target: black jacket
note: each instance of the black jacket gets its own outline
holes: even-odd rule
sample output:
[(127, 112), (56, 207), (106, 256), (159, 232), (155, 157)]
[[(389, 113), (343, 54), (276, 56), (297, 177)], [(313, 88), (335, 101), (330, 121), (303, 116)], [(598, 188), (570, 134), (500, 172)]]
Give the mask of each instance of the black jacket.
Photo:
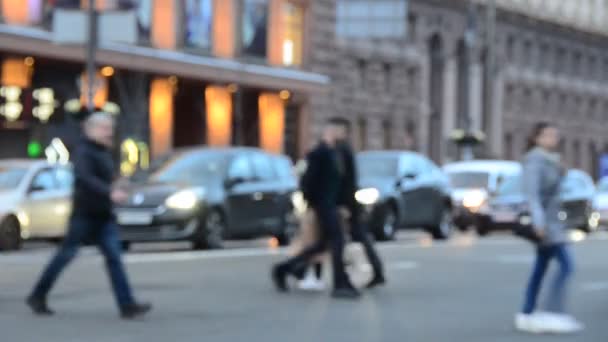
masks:
[(332, 207), (337, 205), (337, 201), (340, 189), (340, 183), (341, 177), (338, 168), (335, 151), (323, 143), (321, 143), (307, 155), (307, 168), (301, 180), (301, 189), (305, 199), (313, 207)]
[(341, 185), (337, 201), (338, 205), (347, 207), (352, 213), (359, 209), (355, 198), (355, 194), (357, 190), (357, 173), (354, 153), (348, 144), (340, 144), (335, 148), (343, 168)]
[(111, 152), (106, 148), (88, 139), (83, 139), (77, 147), (75, 152), (74, 163), (75, 182), (73, 200), (73, 215), (100, 218), (100, 219), (111, 218), (113, 215), (113, 207), (111, 197), (111, 190), (113, 178), (114, 167)]

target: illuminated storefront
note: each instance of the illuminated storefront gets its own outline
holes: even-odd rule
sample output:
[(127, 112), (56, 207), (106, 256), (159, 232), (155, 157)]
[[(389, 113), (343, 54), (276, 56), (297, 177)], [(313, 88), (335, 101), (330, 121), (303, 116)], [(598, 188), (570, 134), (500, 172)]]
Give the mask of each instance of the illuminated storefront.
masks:
[[(323, 91), (329, 82), (328, 77), (301, 69), (307, 64), (305, 49), (306, 32), (305, 23), (310, 1), (304, 0), (136, 0), (134, 9), (118, 7), (125, 2), (108, 0), (96, 2), (103, 16), (106, 10), (133, 11), (139, 46), (106, 48), (104, 40), (100, 42), (98, 57), (99, 72), (94, 83), (94, 106), (99, 109), (110, 109), (118, 115), (117, 153), (122, 174), (130, 174), (147, 163), (149, 157), (157, 157), (176, 148), (194, 145), (225, 146), (237, 144), (260, 147), (275, 153), (289, 152), (294, 158), (302, 155), (303, 147), (285, 147), (288, 141), (299, 146), (300, 142), (285, 137), (287, 131), (301, 136), (301, 121), (295, 117), (307, 106), (311, 95)], [(45, 2), (25, 1), (28, 5), (24, 7), (0, 0), (2, 15), (5, 21), (0, 27), (0, 54), (6, 51), (1, 73), (3, 89), (0, 93), (2, 136), (8, 131), (24, 136), (11, 149), (14, 156), (27, 156), (27, 145), (40, 156), (53, 138), (60, 138), (69, 151), (73, 148), (79, 133), (78, 120), (87, 103), (88, 82), (82, 54), (76, 52), (72, 46), (57, 44), (53, 34), (40, 33), (52, 26), (42, 24), (47, 17), (59, 18), (56, 14), (58, 9)], [(77, 1), (58, 10), (76, 13), (85, 6)], [(17, 24), (27, 32), (41, 31), (29, 36), (21, 36), (12, 29)], [(124, 74), (136, 75), (142, 80), (132, 84), (124, 80)], [(134, 85), (144, 90), (131, 92)], [(13, 57), (14, 53), (30, 55)]]

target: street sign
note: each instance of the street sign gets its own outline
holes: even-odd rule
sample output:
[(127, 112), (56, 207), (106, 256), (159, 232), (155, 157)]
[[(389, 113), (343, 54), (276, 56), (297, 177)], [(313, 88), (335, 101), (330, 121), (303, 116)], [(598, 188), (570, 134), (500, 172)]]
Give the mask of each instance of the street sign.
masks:
[[(99, 13), (99, 27), (98, 31), (99, 37), (100, 44), (111, 43), (124, 43), (133, 45), (137, 43), (137, 20), (135, 11), (113, 11)], [(89, 19), (87, 12), (82, 10), (60, 9), (54, 10), (53, 31), (53, 38), (56, 44), (74, 44), (79, 45), (87, 43), (89, 39), (89, 35), (87, 29), (74, 30), (75, 27), (85, 28), (88, 27)]]

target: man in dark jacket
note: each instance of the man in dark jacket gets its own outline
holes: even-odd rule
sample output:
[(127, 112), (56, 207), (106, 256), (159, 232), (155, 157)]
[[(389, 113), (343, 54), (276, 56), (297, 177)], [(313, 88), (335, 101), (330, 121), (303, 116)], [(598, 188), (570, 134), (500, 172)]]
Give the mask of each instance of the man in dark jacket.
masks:
[(367, 287), (372, 288), (384, 284), (385, 280), (382, 263), (366, 230), (361, 224), (360, 219), (361, 212), (359, 203), (356, 201), (355, 194), (358, 189), (357, 178), (358, 180), (357, 168), (353, 151), (348, 142), (350, 130), (350, 126), (348, 121), (344, 119), (334, 119), (338, 127), (337, 135), (336, 150), (339, 162), (343, 171), (341, 185), (337, 202), (339, 207), (346, 208), (349, 212), (349, 218), (350, 230), (353, 241), (360, 242), (363, 246), (369, 261), (373, 268), (374, 276)]
[(309, 153), (307, 158), (308, 166), (301, 183), (302, 190), (304, 197), (317, 216), (321, 237), (317, 243), (306, 249), (300, 254), (274, 267), (272, 276), (276, 286), (281, 291), (288, 291), (286, 279), (289, 274), (296, 275), (300, 274), (310, 265), (311, 259), (327, 249), (327, 245), (330, 245), (334, 275), (334, 289), (332, 295), (337, 298), (357, 298), (361, 295), (352, 285), (346, 273), (343, 259), (344, 243), (344, 237), (338, 217), (337, 203), (340, 190), (341, 173), (335, 151), (336, 136), (339, 126), (334, 120), (330, 120), (324, 127), (323, 138), (321, 142), (314, 150)]
[(53, 311), (48, 307), (46, 299), (48, 294), (59, 275), (72, 260), (83, 242), (91, 240), (97, 244), (105, 258), (107, 270), (111, 279), (115, 297), (122, 317), (128, 319), (144, 315), (152, 308), (149, 304), (138, 304), (133, 297), (121, 258), (121, 247), (118, 230), (113, 213), (113, 203), (127, 201), (128, 195), (122, 190), (112, 190), (113, 175), (114, 171), (112, 157), (109, 149), (112, 145), (114, 124), (113, 117), (103, 113), (93, 113), (84, 124), (85, 138), (78, 146), (75, 153), (74, 162), (75, 185), (73, 197), (73, 210), (70, 220), (69, 229), (61, 246), (43, 273), (27, 302), (35, 314), (44, 315), (52, 315)]

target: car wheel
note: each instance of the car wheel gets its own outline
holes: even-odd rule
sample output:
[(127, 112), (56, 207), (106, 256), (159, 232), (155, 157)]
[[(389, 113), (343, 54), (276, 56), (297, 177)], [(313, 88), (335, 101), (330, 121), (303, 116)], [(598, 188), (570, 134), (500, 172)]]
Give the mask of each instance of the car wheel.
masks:
[(22, 243), (20, 227), (18, 220), (14, 216), (10, 216), (0, 223), (0, 251), (20, 250)]
[(297, 231), (298, 227), (298, 221), (296, 216), (293, 210), (289, 210), (283, 214), (282, 224), (280, 228), (281, 232), (276, 237), (280, 246), (288, 246), (295, 235)]
[(583, 232), (588, 234), (592, 232), (592, 230), (588, 224), (586, 225), (581, 226), (577, 229)]
[(451, 235), (453, 231), (453, 224), (450, 210), (444, 208), (441, 214), (441, 220), (437, 226), (431, 227), (430, 232), (434, 239), (439, 240), (443, 240), (448, 239)]
[(193, 245), (195, 249), (219, 249), (223, 248), (223, 237), (226, 227), (224, 216), (218, 209), (211, 209), (205, 216), (201, 223)]
[(396, 235), (397, 229), (397, 215), (395, 211), (392, 207), (387, 207), (385, 210), (379, 225), (376, 230), (376, 236), (379, 241), (387, 241), (394, 240)]
[(470, 229), (469, 228), (468, 226), (461, 225), (457, 225), (456, 228), (461, 232), (466, 232)]

